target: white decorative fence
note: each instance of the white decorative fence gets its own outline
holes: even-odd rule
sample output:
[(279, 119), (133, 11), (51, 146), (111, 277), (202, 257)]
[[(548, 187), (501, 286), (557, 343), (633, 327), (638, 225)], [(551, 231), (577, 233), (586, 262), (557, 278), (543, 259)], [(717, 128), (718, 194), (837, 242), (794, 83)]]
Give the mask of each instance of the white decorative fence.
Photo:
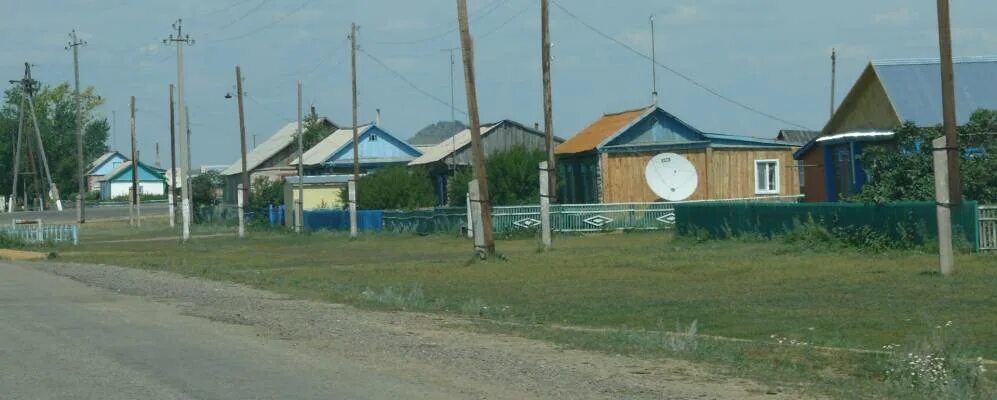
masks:
[(997, 206), (983, 206), (979, 208), (979, 212), (980, 222), (979, 229), (980, 251), (993, 251), (997, 250)]
[(11, 239), (33, 244), (44, 243), (59, 243), (72, 242), (75, 246), (79, 241), (79, 226), (71, 224), (61, 224), (45, 225), (39, 220), (14, 220), (10, 227), (0, 227), (0, 235), (4, 236)]

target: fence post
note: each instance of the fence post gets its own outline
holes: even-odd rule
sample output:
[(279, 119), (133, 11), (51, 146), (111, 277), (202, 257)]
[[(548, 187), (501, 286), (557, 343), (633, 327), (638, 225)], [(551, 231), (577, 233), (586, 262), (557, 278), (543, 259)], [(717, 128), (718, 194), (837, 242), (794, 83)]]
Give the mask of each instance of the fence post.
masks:
[(128, 199), (129, 209), (129, 226), (135, 226), (135, 218), (134, 214), (135, 210), (134, 193), (134, 188), (130, 187), (128, 190), (128, 195), (129, 201)]
[(43, 243), (44, 241), (43, 224), (41, 219), (40, 218), (37, 222), (37, 238), (38, 242)]
[(469, 225), (473, 226), (473, 235), (475, 251), (478, 252), (485, 252), (485, 247), (483, 225), (481, 219), (481, 209), (480, 195), (477, 180), (471, 180), (469, 183), (469, 194), (468, 198), (470, 206), (469, 208), (470, 214)]
[(941, 137), (932, 141), (933, 147), (936, 203), (938, 232), (939, 252), (940, 270), (941, 274), (946, 276), (954, 273), (954, 261), (952, 237), (951, 201), (949, 193), (948, 160), (947, 138)]
[(466, 199), (467, 225), (466, 223), (467, 235), (468, 238), (474, 238), (474, 226), (472, 214), (471, 197), (470, 190), (467, 194)]
[(539, 168), (540, 180), (539, 179), (540, 204), (541, 236), (542, 245), (545, 251), (550, 250), (551, 246), (551, 229), (549, 184), (550, 174), (547, 161), (543, 161), (539, 163)]
[(242, 184), (237, 184), (237, 193), (238, 231), (238, 238), (245, 238), (244, 203), (244, 188)]
[(75, 224), (72, 228), (72, 233), (73, 243), (74, 245), (78, 245), (79, 239), (79, 226)]

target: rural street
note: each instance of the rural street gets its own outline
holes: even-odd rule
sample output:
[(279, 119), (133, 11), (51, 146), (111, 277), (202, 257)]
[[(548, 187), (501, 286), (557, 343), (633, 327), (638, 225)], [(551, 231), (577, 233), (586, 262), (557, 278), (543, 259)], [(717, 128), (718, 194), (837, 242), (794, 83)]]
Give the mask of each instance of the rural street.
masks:
[[(21, 211), (13, 213), (3, 213), (0, 219), (0, 223), (9, 225), (13, 219), (37, 219), (41, 218), (43, 222), (47, 224), (54, 223), (76, 223), (76, 208), (66, 208), (62, 211), (51, 210), (41, 211)], [(86, 217), (87, 221), (95, 221), (113, 219), (127, 218), (129, 214), (129, 208), (126, 206), (115, 205), (113, 206), (87, 207), (86, 211)], [(153, 204), (141, 205), (142, 217), (151, 216), (168, 215), (168, 204)]]
[(462, 321), (433, 315), (363, 311), (341, 305), (304, 301), (236, 285), (182, 277), (174, 274), (101, 266), (48, 263), (0, 263), (0, 398), (11, 399), (514, 399), (566, 398), (591, 399), (772, 399), (799, 398), (798, 394), (765, 395), (766, 388), (751, 382), (717, 376), (687, 362), (652, 361), (562, 349), (546, 343), (514, 337), (475, 333), (454, 327)]

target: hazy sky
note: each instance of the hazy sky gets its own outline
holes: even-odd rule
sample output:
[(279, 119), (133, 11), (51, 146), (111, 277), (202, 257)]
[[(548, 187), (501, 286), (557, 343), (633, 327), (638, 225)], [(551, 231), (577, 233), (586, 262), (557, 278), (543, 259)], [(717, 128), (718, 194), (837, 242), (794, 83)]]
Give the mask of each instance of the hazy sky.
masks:
[[(68, 31), (75, 28), (90, 44), (81, 51), (82, 84), (95, 86), (108, 103), (99, 111), (109, 117), (117, 110), (116, 146), (124, 151), (128, 141), (128, 97), (134, 95), (138, 105), (138, 133), (143, 159), (151, 161), (155, 143), (160, 142), (165, 164), (168, 151), (168, 85), (176, 80), (175, 48), (162, 45), (177, 17), (196, 43), (185, 50), (187, 102), (191, 112), (195, 164), (229, 164), (238, 158), (238, 128), (236, 102), (223, 97), (235, 89), (234, 65), (242, 65), (245, 82), (248, 132), (260, 142), (296, 116), (295, 80), (303, 81), (305, 108), (312, 105), (341, 125), (350, 124), (350, 82), (347, 37), (351, 21), (360, 24), (359, 46), (444, 103), (450, 99), (449, 55), (442, 49), (458, 46), (454, 0), (1, 0), (0, 76), (5, 80), (20, 78), (25, 60), (35, 64), (34, 77), (49, 85), (72, 79), (72, 57), (64, 48)], [(828, 116), (830, 48), (839, 49), (839, 102), (867, 62), (873, 59), (938, 57), (935, 2), (926, 0), (699, 0), (634, 0), (602, 1), (558, 0), (565, 7), (599, 29), (645, 53), (650, 53), (649, 15), (656, 15), (658, 60), (729, 97), (777, 117), (819, 130)], [(556, 7), (552, 7), (554, 109), (556, 134), (567, 138), (602, 114), (650, 104), (651, 63), (586, 28)], [(479, 102), (483, 122), (507, 118), (527, 124), (542, 121), (538, 0), (469, 0), (475, 39)], [(382, 126), (405, 139), (427, 124), (450, 117), (449, 107), (418, 91), (362, 53), (358, 55), (361, 122), (373, 121), (377, 107), (382, 110)], [(771, 137), (778, 129), (792, 127), (737, 107), (659, 68), (660, 105), (687, 122), (706, 131)], [(953, 0), (954, 51), (957, 56), (997, 55), (997, 2), (990, 0)], [(457, 108), (466, 109), (460, 60), (457, 52)]]

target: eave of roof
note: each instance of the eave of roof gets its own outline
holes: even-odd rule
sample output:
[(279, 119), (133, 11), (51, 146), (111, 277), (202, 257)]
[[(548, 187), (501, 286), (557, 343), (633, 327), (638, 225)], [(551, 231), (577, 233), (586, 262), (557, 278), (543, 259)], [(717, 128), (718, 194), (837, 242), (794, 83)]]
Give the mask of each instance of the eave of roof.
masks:
[(616, 135), (655, 110), (657, 107), (643, 107), (643, 108), (608, 114), (602, 116), (572, 137), (556, 147), (555, 153), (561, 155), (584, 153), (596, 150), (610, 138)]

